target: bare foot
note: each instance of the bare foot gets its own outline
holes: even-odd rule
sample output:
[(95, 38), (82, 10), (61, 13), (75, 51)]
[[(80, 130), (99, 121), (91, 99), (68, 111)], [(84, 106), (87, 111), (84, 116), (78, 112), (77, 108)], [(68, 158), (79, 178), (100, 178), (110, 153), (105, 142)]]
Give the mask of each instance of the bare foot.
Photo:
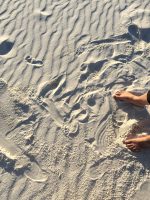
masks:
[(138, 95), (134, 95), (133, 93), (127, 91), (121, 90), (119, 91), (117, 91), (113, 96), (116, 100), (120, 100), (128, 102), (138, 106), (142, 106), (142, 107), (146, 105), (150, 105), (149, 104), (147, 101), (147, 93), (144, 94), (139, 96)]
[(125, 140), (123, 142), (126, 146), (126, 147), (132, 151), (138, 151), (142, 149), (143, 148), (150, 148), (150, 135), (143, 135), (145, 136), (141, 135), (143, 136), (130, 136)]

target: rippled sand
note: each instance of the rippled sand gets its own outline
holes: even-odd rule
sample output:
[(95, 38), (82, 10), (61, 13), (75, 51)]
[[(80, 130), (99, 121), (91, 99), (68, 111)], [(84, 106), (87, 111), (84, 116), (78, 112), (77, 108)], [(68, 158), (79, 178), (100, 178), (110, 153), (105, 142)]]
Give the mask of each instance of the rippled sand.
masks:
[(139, 108), (123, 102), (116, 102), (112, 96), (115, 90), (122, 89), (142, 93), (150, 89), (150, 4), (148, 0), (123, 0), (87, 1), (63, 0), (0, 0), (0, 121), (0, 196), (2, 200), (89, 200), (139, 200), (149, 200), (150, 182), (149, 184), (150, 155), (148, 151), (143, 151), (139, 153), (132, 153), (122, 144), (122, 140), (132, 131), (136, 134), (142, 133), (150, 135), (150, 118), (148, 108)]

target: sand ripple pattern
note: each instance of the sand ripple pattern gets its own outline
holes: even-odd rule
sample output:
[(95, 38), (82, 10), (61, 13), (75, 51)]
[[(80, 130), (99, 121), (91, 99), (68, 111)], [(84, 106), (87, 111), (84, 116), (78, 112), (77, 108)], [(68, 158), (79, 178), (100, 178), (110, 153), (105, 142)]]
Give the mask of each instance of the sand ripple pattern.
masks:
[[(129, 200), (143, 194), (145, 190), (149, 185), (148, 179), (150, 166), (148, 160), (147, 154), (142, 153), (137, 156), (129, 152), (122, 144), (121, 139), (126, 135), (126, 125), (134, 118), (140, 130), (149, 134), (149, 110), (139, 108), (120, 102), (116, 103), (112, 96), (114, 90), (124, 88), (132, 91), (143, 92), (150, 88), (150, 35), (150, 6), (149, 1), (117, 0), (94, 1), (56, 0), (0, 0), (0, 111), (0, 173), (1, 177), (0, 186), (0, 195), (3, 200), (26, 200), (57, 199), (74, 200), (78, 199), (87, 200)], [(127, 31), (132, 23), (137, 24), (141, 32), (141, 38), (136, 39)]]

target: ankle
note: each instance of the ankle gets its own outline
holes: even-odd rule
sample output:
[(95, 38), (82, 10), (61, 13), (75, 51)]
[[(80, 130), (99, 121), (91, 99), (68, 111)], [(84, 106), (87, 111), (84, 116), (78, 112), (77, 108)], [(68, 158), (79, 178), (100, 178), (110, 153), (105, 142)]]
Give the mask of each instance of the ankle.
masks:
[(139, 101), (145, 105), (146, 105), (150, 104), (147, 102), (147, 94), (143, 94), (145, 95), (138, 96), (137, 99)]

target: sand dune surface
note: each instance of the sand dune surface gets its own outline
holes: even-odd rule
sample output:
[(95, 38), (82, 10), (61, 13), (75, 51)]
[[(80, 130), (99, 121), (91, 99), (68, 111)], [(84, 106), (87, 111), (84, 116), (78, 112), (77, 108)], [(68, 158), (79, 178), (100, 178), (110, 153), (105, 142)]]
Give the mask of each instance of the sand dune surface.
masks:
[(112, 96), (116, 90), (123, 89), (142, 94), (150, 89), (150, 4), (148, 0), (107, 0), (101, 1), (95, 0), (91, 1), (59, 0), (0, 0), (0, 113), (0, 199), (5, 200), (127, 200), (149, 199), (150, 184), (149, 177), (150, 164), (149, 162), (150, 156), (148, 149), (137, 153), (130, 152), (122, 142), (130, 133), (137, 134), (150, 134), (150, 111), (149, 106), (141, 108), (122, 101), (116, 101)]

